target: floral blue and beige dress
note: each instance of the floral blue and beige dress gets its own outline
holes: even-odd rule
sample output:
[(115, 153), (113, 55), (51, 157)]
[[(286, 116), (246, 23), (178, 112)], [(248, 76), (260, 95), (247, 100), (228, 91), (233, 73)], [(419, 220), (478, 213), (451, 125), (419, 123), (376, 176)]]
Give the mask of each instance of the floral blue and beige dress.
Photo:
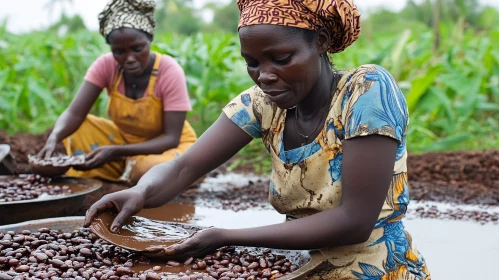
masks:
[(354, 70), (341, 73), (342, 77), (334, 94), (325, 123), (320, 133), (312, 143), (290, 150), (284, 150), (283, 135), (287, 110), (280, 109), (266, 97), (259, 87), (255, 86), (243, 92), (224, 107), (224, 113), (237, 125), (254, 138), (261, 138), (272, 159), (272, 170), (269, 195), (269, 201), (276, 210), (290, 219), (300, 218), (340, 206), (342, 193), (342, 171), (343, 142), (348, 139), (376, 134), (396, 139), (399, 143), (394, 165), (393, 176), (387, 196), (374, 229), (368, 241), (360, 244), (339, 247), (321, 248), (324, 261), (316, 270), (309, 273), (308, 279), (431, 279), (424, 259), (416, 248), (409, 233), (405, 231), (402, 220), (405, 215), (409, 202), (406, 159), (407, 160), (406, 135), (409, 118), (405, 98), (391, 75), (383, 68), (377, 65), (364, 65)]

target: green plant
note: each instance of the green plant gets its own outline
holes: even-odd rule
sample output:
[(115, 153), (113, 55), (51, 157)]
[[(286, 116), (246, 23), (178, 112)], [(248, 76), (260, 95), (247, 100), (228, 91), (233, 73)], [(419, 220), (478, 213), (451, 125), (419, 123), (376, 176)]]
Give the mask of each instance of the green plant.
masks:
[[(476, 30), (466, 27), (463, 19), (455, 23), (443, 22), (441, 26), (442, 41), (439, 49), (433, 50), (433, 31), (429, 28), (410, 21), (407, 26), (418, 26), (418, 33), (402, 27), (395, 36), (393, 30), (378, 29), (366, 23), (366, 28), (371, 34), (362, 37), (344, 52), (333, 56), (337, 69), (351, 69), (367, 63), (380, 64), (391, 72), (406, 96), (411, 119), (408, 134), (408, 149), (413, 152), (452, 150), (485, 149), (498, 147), (499, 113), (499, 51), (496, 46), (499, 41), (499, 29), (485, 30)], [(0, 128), (10, 133), (21, 132), (40, 133), (51, 127), (57, 118), (70, 103), (82, 82), (86, 70), (97, 57), (110, 50), (97, 32), (81, 31), (59, 36), (56, 32), (35, 32), (19, 35), (8, 34), (3, 23), (0, 29)], [(236, 34), (216, 33), (185, 36), (173, 34), (157, 34), (152, 49), (175, 57), (184, 70), (193, 107), (188, 117), (199, 135), (218, 118), (224, 105), (241, 92), (252, 85), (244, 61), (240, 56), (239, 40)], [(241, 151), (241, 157), (233, 164), (254, 164), (259, 171), (269, 171), (270, 164), (259, 139)], [(107, 96), (103, 93), (91, 111), (95, 114), (106, 117)]]

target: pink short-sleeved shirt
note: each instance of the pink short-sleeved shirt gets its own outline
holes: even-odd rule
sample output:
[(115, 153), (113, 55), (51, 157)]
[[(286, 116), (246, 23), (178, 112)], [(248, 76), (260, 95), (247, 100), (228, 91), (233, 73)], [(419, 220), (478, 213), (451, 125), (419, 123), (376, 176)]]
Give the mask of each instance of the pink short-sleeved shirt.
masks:
[[(188, 95), (185, 75), (183, 70), (176, 60), (169, 56), (162, 54), (158, 71), (154, 95), (162, 100), (164, 111), (189, 111), (192, 109)], [(101, 56), (91, 65), (86, 74), (84, 79), (89, 82), (97, 86), (108, 90), (112, 87), (114, 79), (118, 70), (118, 64), (114, 59), (112, 53), (108, 53)], [(125, 94), (124, 80), (122, 79), (118, 87), (118, 91), (122, 94)]]

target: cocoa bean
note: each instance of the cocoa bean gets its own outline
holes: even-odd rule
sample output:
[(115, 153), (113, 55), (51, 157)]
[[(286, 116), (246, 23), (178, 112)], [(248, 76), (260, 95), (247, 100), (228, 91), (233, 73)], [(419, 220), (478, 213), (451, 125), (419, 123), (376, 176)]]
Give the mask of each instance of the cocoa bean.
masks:
[[(167, 265), (175, 267), (177, 267), (181, 265), (180, 263), (176, 261), (171, 260), (167, 262)], [(202, 268), (201, 269), (205, 267), (201, 267), (198, 262), (198, 267)]]
[(247, 266), (249, 270), (250, 269), (255, 269), (259, 267), (259, 264), (257, 262), (253, 262)]
[(26, 265), (22, 265), (18, 266), (15, 270), (17, 272), (28, 272), (30, 269), (30, 267)]
[(195, 258), (191, 257), (187, 259), (184, 263), (185, 266), (187, 266), (191, 264), (194, 259)]

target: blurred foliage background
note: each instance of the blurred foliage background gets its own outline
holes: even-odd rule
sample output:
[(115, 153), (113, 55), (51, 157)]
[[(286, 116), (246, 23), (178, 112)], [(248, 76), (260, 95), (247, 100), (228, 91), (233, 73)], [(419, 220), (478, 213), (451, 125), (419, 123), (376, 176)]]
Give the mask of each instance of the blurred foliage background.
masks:
[[(480, 5), (477, 0), (427, 0), (418, 2), (410, 1), (399, 13), (381, 9), (363, 17), (361, 38), (344, 52), (332, 57), (337, 69), (349, 69), (368, 63), (380, 64), (391, 72), (406, 95), (410, 113), (408, 148), (410, 152), (493, 149), (499, 146), (499, 11), (492, 7)], [(50, 128), (77, 92), (88, 66), (101, 54), (110, 50), (97, 32), (87, 30), (80, 16), (68, 16), (62, 14), (60, 21), (46, 29), (23, 34), (9, 34), (6, 29), (6, 22), (0, 24), (0, 129), (13, 133), (20, 132), (41, 133)], [(221, 109), (227, 102), (252, 84), (246, 72), (244, 60), (240, 57), (239, 42), (236, 31), (239, 14), (234, 0), (229, 5), (209, 4), (205, 7), (213, 11), (215, 20), (209, 23), (204, 22), (190, 0), (160, 0), (157, 8), (158, 33), (155, 37), (153, 49), (173, 56), (184, 67), (193, 108), (188, 117), (200, 135), (220, 115)], [(258, 169), (267, 170), (269, 165), (259, 141), (254, 141), (242, 152), (239, 162), (258, 164)], [(107, 97), (103, 93), (92, 110), (95, 115), (106, 116)]]

